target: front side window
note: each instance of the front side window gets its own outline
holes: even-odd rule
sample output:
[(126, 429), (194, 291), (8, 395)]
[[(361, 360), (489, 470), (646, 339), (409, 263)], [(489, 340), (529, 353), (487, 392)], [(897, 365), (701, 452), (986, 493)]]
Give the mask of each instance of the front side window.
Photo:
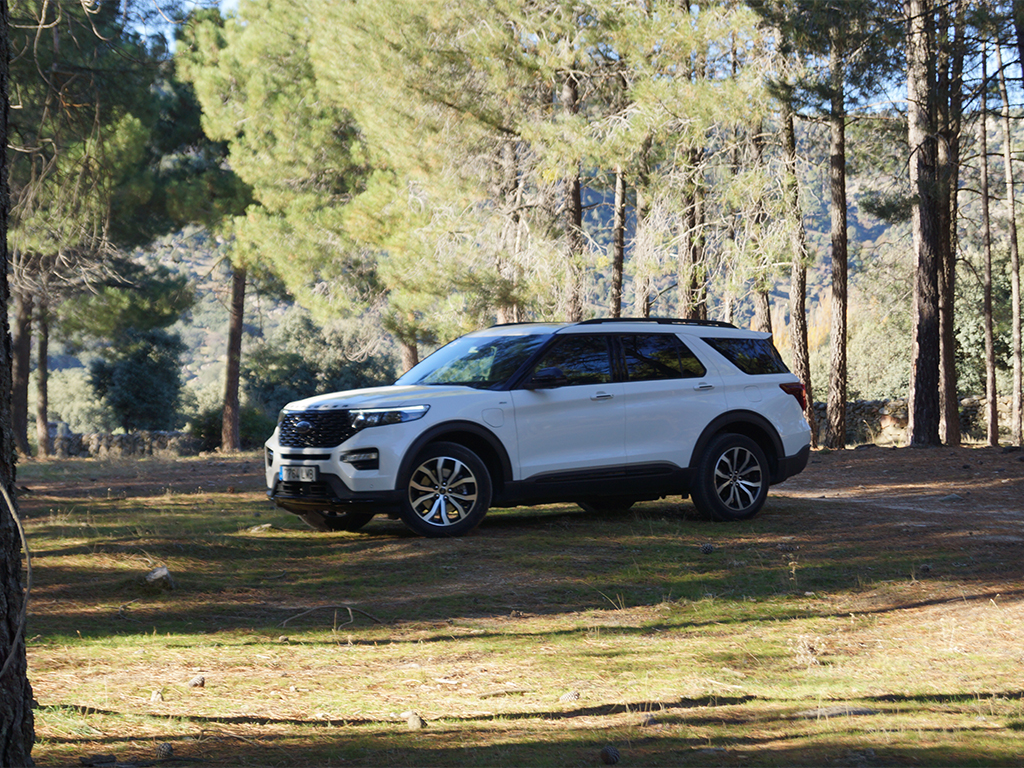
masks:
[(620, 341), (623, 351), (628, 379), (632, 381), (651, 381), (705, 376), (706, 369), (696, 356), (673, 334), (648, 334), (622, 337)]
[(612, 371), (607, 337), (600, 335), (567, 335), (560, 338), (551, 349), (545, 352), (533, 369), (534, 373), (546, 368), (558, 368), (565, 377), (569, 385), (604, 384), (612, 381)]

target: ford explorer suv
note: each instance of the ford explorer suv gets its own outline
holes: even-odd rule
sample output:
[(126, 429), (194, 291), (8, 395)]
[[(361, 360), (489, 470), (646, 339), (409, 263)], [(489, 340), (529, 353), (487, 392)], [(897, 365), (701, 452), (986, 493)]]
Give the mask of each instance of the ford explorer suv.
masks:
[(428, 537), (462, 536), (477, 527), (490, 508), (572, 502), (589, 511), (624, 512), (637, 502), (675, 495), (690, 497), (700, 512), (718, 521), (750, 519), (764, 506), (769, 487), (803, 470), (809, 459), (810, 428), (804, 417), (805, 389), (784, 364), (768, 334), (743, 330), (724, 322), (647, 318), (500, 325), (471, 333), (446, 344), (399, 378), (393, 385), (326, 394), (290, 403), (283, 409), (265, 450), (268, 497), (319, 531), (357, 531), (378, 514), (400, 518), (411, 530)]

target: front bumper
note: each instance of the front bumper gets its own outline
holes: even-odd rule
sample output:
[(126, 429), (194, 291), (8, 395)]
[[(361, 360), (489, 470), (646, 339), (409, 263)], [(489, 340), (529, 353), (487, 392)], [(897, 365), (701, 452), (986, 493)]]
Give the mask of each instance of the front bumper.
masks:
[(344, 512), (387, 513), (397, 509), (400, 499), (400, 493), (396, 491), (355, 492), (348, 487), (341, 478), (336, 475), (320, 471), (317, 482), (286, 482), (275, 478), (267, 492), (268, 497), (279, 507), (296, 514), (300, 514), (312, 511), (329, 511)]

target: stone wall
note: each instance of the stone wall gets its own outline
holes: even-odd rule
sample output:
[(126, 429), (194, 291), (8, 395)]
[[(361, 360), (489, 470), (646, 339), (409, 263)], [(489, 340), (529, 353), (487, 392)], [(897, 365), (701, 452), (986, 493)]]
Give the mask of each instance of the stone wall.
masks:
[[(858, 400), (847, 403), (847, 444), (905, 445), (907, 441), (908, 405), (906, 399), (888, 401), (878, 400)], [(964, 440), (983, 442), (986, 438), (986, 399), (982, 397), (967, 397), (960, 401), (961, 430)], [(826, 419), (826, 403), (816, 401), (814, 409), (818, 430), (818, 444), (824, 444)], [(999, 423), (1004, 427), (1010, 423), (1012, 405), (1010, 397), (1003, 397), (998, 401)]]
[(152, 431), (141, 431), (129, 434), (105, 434), (101, 433), (81, 434), (59, 433), (53, 437), (53, 447), (55, 455), (61, 458), (74, 457), (108, 457), (147, 456), (156, 453), (169, 453), (181, 456), (198, 454), (200, 444), (198, 439), (186, 433), (180, 432)]

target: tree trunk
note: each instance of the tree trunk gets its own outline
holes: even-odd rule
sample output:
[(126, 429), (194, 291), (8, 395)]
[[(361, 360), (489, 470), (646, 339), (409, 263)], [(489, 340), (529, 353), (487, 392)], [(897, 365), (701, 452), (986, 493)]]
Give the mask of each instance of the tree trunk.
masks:
[(38, 309), (37, 320), (38, 328), (36, 422), (36, 431), (39, 456), (44, 456), (48, 457), (53, 455), (52, 442), (49, 431), (48, 408), (48, 353), (49, 323), (48, 306), (45, 301), (41, 301)]
[[(26, 598), (21, 581), (22, 563), (20, 538), (16, 522), (18, 513), (14, 499), (16, 453), (12, 431), (12, 411), (9, 399), (0, 396), (0, 482), (5, 500), (10, 500), (13, 508), (4, 503), (0, 512), (0, 657), (3, 661), (0, 667), (0, 766), (32, 766), (31, 752), (34, 738), (31, 688), (28, 681), (23, 618)], [(7, 231), (10, 196), (6, 153), (0, 153), (0, 300), (5, 308), (9, 306)], [(0, 126), (1, 145), (7, 147), (9, 61), (9, 13), (7, 0), (0, 0)], [(12, 353), (7, 312), (0, 319), (0, 391), (10, 392), (12, 384)]]
[(831, 33), (830, 75), (831, 85), (830, 125), (831, 259), (832, 296), (830, 350), (830, 378), (827, 405), (828, 431), (825, 444), (832, 449), (844, 449), (846, 442), (847, 356), (847, 275), (848, 271), (847, 202), (845, 156), (845, 69), (840, 40), (843, 32), (834, 28)]
[[(991, 446), (997, 446), (999, 442), (998, 413), (994, 335), (992, 281), (992, 242), (989, 197), (987, 126), (987, 95), (986, 88), (980, 89), (981, 107), (980, 157), (981, 161), (980, 175), (984, 252), (983, 289), (983, 308), (985, 339), (986, 401), (987, 442)], [(982, 82), (987, 82), (987, 44), (983, 42), (981, 59), (982, 73)]]
[(419, 363), (418, 349), (415, 342), (399, 338), (398, 340), (403, 371), (404, 372), (409, 370)]
[(1010, 244), (1010, 269), (1012, 316), (1012, 358), (1013, 370), (1011, 440), (1017, 447), (1022, 444), (1022, 362), (1021, 292), (1020, 279), (1020, 262), (1015, 211), (1015, 187), (1012, 170), (1012, 134), (1010, 124), (1010, 110), (1006, 82), (999, 45), (996, 44), (996, 62), (998, 67), (1000, 91), (1003, 104), (1002, 119), (1005, 185)]
[[(615, 188), (612, 248), (613, 248), (612, 269), (612, 275), (611, 316), (616, 318), (621, 317), (624, 261), (625, 248), (626, 210), (626, 188), (625, 179), (622, 167), (618, 166), (615, 171)], [(641, 225), (638, 216), (637, 227)]]
[(911, 155), (909, 166), (911, 187), (913, 194), (912, 231), (915, 256), (912, 361), (908, 433), (911, 446), (939, 445), (939, 326), (938, 307), (939, 237), (936, 154), (933, 108), (935, 90), (931, 11), (926, 0), (906, 0), (905, 7), (909, 22), (907, 45), (908, 140)]
[(754, 307), (753, 324), (752, 322), (753, 330), (763, 332), (772, 333), (771, 309), (769, 292), (762, 290), (755, 290), (752, 295)]
[(31, 455), (27, 436), (28, 414), (28, 395), (30, 371), (33, 301), (33, 297), (29, 294), (17, 296), (15, 312), (15, 326), (13, 330), (12, 387), (11, 391), (12, 423), (16, 448), (21, 455), (27, 457)]
[(808, 253), (802, 212), (799, 200), (795, 128), (793, 106), (787, 99), (783, 103), (783, 122), (786, 175), (785, 186), (786, 206), (790, 220), (792, 258), (790, 295), (791, 343), (794, 373), (804, 385), (807, 405), (805, 415), (811, 428), (811, 442), (813, 447), (817, 447), (817, 428), (813, 405), (813, 393), (810, 368), (806, 308), (806, 294)]
[[(582, 225), (582, 186), (578, 163), (566, 179), (565, 202), (565, 231), (567, 251), (568, 290), (567, 305), (567, 321), (577, 322), (583, 319), (584, 302), (583, 289), (583, 265), (585, 244)], [(578, 111), (579, 85), (574, 75), (569, 74), (564, 80), (562, 90), (563, 107), (567, 115), (573, 115)]]
[(244, 266), (235, 266), (233, 270), (231, 301), (229, 315), (229, 324), (225, 395), (223, 404), (221, 450), (226, 453), (241, 450), (240, 428), (240, 401), (239, 397), (241, 353), (244, 323), (244, 306), (247, 271)]
[[(963, 10), (960, 2), (952, 5), (952, 18), (948, 6), (942, 5), (940, 12), (941, 38), (937, 71), (938, 123), (940, 138), (938, 143), (940, 264), (939, 277), (940, 366), (939, 371), (940, 415), (940, 437), (944, 445), (960, 445), (962, 439), (959, 412), (955, 330), (955, 296), (959, 171), (959, 138), (962, 114), (963, 24)], [(947, 31), (952, 23), (954, 34), (952, 42)]]

